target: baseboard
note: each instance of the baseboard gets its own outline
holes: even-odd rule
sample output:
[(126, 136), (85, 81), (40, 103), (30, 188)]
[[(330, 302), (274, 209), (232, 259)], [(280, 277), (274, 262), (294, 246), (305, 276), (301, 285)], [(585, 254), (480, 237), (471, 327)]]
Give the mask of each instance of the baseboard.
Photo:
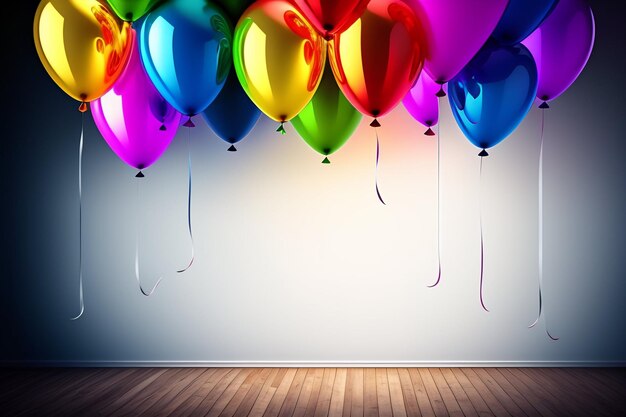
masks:
[(0, 367), (74, 367), (78, 368), (101, 367), (303, 367), (307, 368), (314, 367), (329, 367), (340, 368), (363, 367), (597, 367), (626, 367), (626, 362), (620, 361), (105, 361), (0, 361)]

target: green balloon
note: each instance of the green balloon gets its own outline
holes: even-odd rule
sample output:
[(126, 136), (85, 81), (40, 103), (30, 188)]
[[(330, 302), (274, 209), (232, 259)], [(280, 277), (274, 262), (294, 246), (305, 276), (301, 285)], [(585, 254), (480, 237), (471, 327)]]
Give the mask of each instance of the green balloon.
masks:
[[(363, 116), (345, 97), (341, 91), (328, 64), (327, 64), (320, 84), (313, 98), (301, 112), (291, 120), (292, 125), (308, 145), (321, 154), (327, 156), (333, 153), (343, 146), (352, 135), (361, 121)], [(329, 163), (328, 157), (321, 162)]]
[(160, 3), (166, 0), (106, 0), (115, 13), (122, 19), (126, 21), (133, 22), (140, 18), (155, 7), (159, 3)]

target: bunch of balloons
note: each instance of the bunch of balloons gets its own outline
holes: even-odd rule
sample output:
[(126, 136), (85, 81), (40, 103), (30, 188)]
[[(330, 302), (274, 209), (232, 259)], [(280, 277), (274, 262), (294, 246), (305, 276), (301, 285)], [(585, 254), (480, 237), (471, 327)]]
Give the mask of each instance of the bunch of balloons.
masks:
[(574, 82), (589, 59), (594, 37), (594, 19), (586, 0), (127, 0), (42, 0), (35, 15), (34, 38), (40, 59), (53, 80), (85, 110), (90, 102), (95, 123), (112, 150), (126, 163), (140, 170), (150, 166), (164, 153), (180, 125), (193, 126), (192, 117), (201, 114), (213, 131), (232, 146), (249, 134), (262, 113), (279, 123), (278, 131), (284, 134), (284, 123), (290, 121), (307, 144), (326, 157), (340, 148), (351, 136), (364, 115), (373, 118), (371, 126), (380, 126), (378, 119), (402, 103), (412, 116), (434, 134), (431, 128), (438, 123), (440, 99), (447, 93), (454, 118), (467, 138), (486, 155), (486, 150), (506, 138), (523, 120), (537, 97), (545, 108)]

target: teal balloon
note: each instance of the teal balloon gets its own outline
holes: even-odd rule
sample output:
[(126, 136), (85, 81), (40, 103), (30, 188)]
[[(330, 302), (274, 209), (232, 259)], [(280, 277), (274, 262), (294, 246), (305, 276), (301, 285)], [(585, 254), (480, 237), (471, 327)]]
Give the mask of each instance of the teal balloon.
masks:
[(483, 150), (481, 157), (486, 155), (485, 149), (493, 147), (509, 136), (527, 115), (533, 103), (537, 91), (538, 79), (537, 67), (532, 55), (527, 48), (520, 44), (512, 46), (499, 46), (495, 44), (487, 44), (459, 74), (448, 83), (449, 100), (454, 118), (464, 134), (472, 144)]
[(220, 8), (205, 0), (172, 0), (162, 4), (149, 13), (141, 23), (139, 34), (141, 59), (149, 77), (159, 92), (172, 106), (185, 115), (192, 116), (199, 113), (209, 106), (223, 88), (232, 64), (232, 28), (224, 13)]
[[(297, 132), (309, 146), (321, 154), (327, 156), (332, 154), (344, 145), (353, 134), (362, 119), (363, 115), (352, 106), (342, 93), (333, 75), (330, 65), (327, 65), (316, 93), (307, 105), (291, 122)], [(327, 157), (321, 162), (326, 163), (330, 162)]]

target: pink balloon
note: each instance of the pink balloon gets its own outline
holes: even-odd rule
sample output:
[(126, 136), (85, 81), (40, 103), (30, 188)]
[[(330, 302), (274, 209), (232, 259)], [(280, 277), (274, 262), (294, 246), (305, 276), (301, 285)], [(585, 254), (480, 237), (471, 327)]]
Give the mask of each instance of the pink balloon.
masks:
[(100, 98), (92, 102), (91, 107), (93, 118), (98, 129), (114, 153), (127, 164), (140, 170), (149, 167), (163, 154), (176, 134), (181, 120), (181, 114), (174, 109), (158, 92), (150, 80), (141, 63), (138, 45), (135, 34), (133, 29), (134, 43), (128, 65), (124, 72), (111, 90)]
[(497, 25), (508, 4), (508, 0), (411, 0), (426, 26), (426, 56), (424, 68), (431, 78), (440, 84), (447, 82), (456, 76), (476, 54), (485, 43)]
[(439, 100), (436, 95), (441, 86), (435, 82), (426, 72), (422, 71), (416, 83), (404, 98), (402, 103), (413, 118), (429, 129), (424, 133), (428, 136), (435, 135), (431, 127), (437, 125), (439, 114)]
[(537, 65), (539, 76), (537, 98), (544, 102), (555, 99), (570, 87), (581, 73), (589, 59), (593, 47), (595, 34), (595, 26), (593, 14), (591, 9), (585, 0), (560, 0), (555, 9), (540, 26), (523, 43), (532, 53)]

